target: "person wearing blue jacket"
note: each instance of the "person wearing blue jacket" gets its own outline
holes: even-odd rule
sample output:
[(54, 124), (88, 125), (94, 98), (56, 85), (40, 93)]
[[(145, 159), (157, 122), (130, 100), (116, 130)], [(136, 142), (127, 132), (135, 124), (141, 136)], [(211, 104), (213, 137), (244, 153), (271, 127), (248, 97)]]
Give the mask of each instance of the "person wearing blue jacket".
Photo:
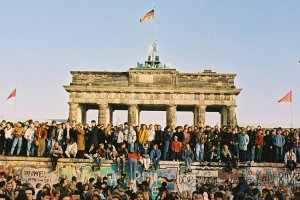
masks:
[(153, 165), (155, 169), (156, 171), (159, 166), (159, 162), (161, 157), (161, 152), (159, 148), (158, 150), (158, 146), (156, 143), (153, 147), (153, 148), (150, 153), (150, 157), (152, 161)]
[(245, 162), (246, 160), (247, 150), (247, 146), (249, 142), (249, 137), (246, 133), (246, 129), (243, 129), (241, 134), (239, 136), (238, 147), (239, 145), (239, 158), (241, 162)]
[(277, 162), (283, 162), (283, 147), (285, 143), (285, 139), (283, 135), (282, 134), (282, 130), (280, 129), (278, 129), (277, 133), (273, 136), (272, 141), (273, 139), (273, 143), (275, 150), (274, 148), (275, 154), (274, 161)]

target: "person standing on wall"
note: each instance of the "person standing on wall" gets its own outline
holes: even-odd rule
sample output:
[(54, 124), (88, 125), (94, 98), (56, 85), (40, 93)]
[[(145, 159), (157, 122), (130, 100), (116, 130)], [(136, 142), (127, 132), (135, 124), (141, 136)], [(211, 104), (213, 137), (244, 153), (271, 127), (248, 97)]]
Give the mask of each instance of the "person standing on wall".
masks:
[(25, 132), (24, 127), (23, 129), (22, 124), (21, 122), (17, 122), (14, 128), (14, 138), (12, 147), (11, 152), (11, 156), (15, 155), (14, 154), (15, 147), (18, 146), (17, 151), (17, 156), (19, 156), (21, 150), (23, 138), (23, 136)]
[(40, 157), (44, 156), (45, 152), (46, 139), (48, 135), (48, 132), (45, 124), (44, 123), (40, 125), (39, 124), (35, 133), (36, 139), (34, 139), (38, 142), (35, 142), (35, 146), (36, 145), (38, 149), (37, 150), (37, 156)]
[(77, 152), (77, 156), (75, 157), (80, 158), (84, 158), (85, 146), (84, 134), (85, 134), (83, 126), (81, 123), (79, 123), (76, 128), (77, 138), (77, 147), (78, 151)]
[(239, 156), (240, 156), (239, 158), (240, 162), (246, 162), (247, 151), (247, 147), (249, 142), (249, 137), (246, 133), (246, 129), (243, 129), (241, 134), (239, 136), (239, 143), (238, 141), (239, 147)]
[(137, 163), (138, 160), (140, 160), (140, 155), (136, 148), (133, 152), (131, 148), (130, 151), (128, 154), (128, 173), (129, 183), (133, 183), (136, 179)]

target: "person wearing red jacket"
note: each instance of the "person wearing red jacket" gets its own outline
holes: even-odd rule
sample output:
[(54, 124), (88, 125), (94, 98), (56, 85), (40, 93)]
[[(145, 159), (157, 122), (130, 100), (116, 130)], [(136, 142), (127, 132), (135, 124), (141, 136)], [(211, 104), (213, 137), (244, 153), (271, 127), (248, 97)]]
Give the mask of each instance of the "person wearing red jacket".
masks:
[(260, 128), (257, 132), (256, 147), (256, 154), (255, 152), (256, 158), (256, 162), (259, 162), (257, 163), (261, 162), (262, 152), (264, 144), (264, 137), (262, 133), (262, 131)]
[(138, 160), (140, 160), (140, 154), (131, 150), (132, 151), (128, 152), (128, 176), (130, 183), (134, 182), (136, 179), (137, 163)]
[(178, 141), (178, 137), (176, 136), (175, 135), (174, 140), (172, 143), (173, 160), (174, 161), (178, 161), (180, 158), (180, 154), (182, 145), (181, 142)]

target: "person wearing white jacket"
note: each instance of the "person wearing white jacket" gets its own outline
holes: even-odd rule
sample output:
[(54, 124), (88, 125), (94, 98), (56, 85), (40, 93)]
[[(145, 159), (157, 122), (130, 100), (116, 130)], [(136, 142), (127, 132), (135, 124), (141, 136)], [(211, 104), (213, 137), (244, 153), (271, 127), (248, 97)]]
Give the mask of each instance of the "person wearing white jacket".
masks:
[(128, 151), (133, 152), (134, 152), (134, 145), (137, 139), (137, 136), (135, 131), (132, 125), (129, 126), (128, 140), (127, 138), (128, 146)]
[(24, 137), (27, 141), (27, 154), (25, 155), (30, 156), (34, 156), (34, 147), (33, 143), (35, 135), (35, 132), (36, 130), (33, 122), (32, 121), (29, 125), (29, 127), (26, 131), (24, 135)]
[(121, 127), (118, 127), (116, 133), (115, 132), (117, 145), (116, 148), (119, 149), (120, 148), (124, 140), (124, 135), (122, 131)]
[(155, 136), (155, 127), (154, 129), (153, 124), (149, 124), (149, 129), (148, 130), (149, 134), (148, 139), (149, 148), (152, 148), (154, 144)]
[(69, 144), (68, 143), (67, 148), (65, 152), (65, 153), (68, 158), (73, 157), (71, 158), (76, 158), (76, 155), (78, 151), (77, 145), (76, 141), (75, 143), (73, 138), (71, 138)]
[(14, 128), (13, 128), (11, 123), (9, 121), (6, 125), (5, 132), (5, 156), (8, 156), (9, 152), (10, 152), (12, 147), (13, 137)]

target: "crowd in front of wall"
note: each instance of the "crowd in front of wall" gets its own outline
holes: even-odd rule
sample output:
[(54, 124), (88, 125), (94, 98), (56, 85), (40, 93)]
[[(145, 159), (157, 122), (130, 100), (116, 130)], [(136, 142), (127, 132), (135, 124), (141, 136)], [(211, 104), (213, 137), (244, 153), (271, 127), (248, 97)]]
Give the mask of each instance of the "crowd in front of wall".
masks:
[[(79, 182), (75, 175), (70, 179), (61, 177), (57, 183), (51, 184), (44, 184), (38, 183), (35, 185), (22, 181), (20, 175), (14, 175), (10, 172), (6, 173), (2, 172), (0, 175), (0, 199), (3, 200), (292, 200), (296, 200), (300, 199), (300, 191), (293, 194), (289, 191), (275, 188), (257, 188), (255, 183), (248, 184), (244, 177), (240, 176), (236, 185), (234, 185), (231, 181), (227, 180), (223, 183), (218, 185), (208, 184), (197, 184), (196, 190), (190, 193), (189, 191), (179, 191), (176, 182), (168, 182), (164, 181), (155, 189), (151, 187), (151, 179), (147, 179), (140, 183), (136, 181), (128, 183), (124, 178), (117, 179), (117, 185), (110, 185), (107, 177), (90, 178), (85, 182)], [(153, 195), (153, 190), (155, 190), (155, 195)]]
[(249, 162), (264, 162), (285, 163), (292, 172), (300, 161), (300, 145), (299, 130), (295, 129), (286, 129), (278, 128), (268, 129), (260, 127), (238, 127), (230, 128), (225, 126), (221, 127), (216, 126), (214, 127), (207, 126), (203, 127), (184, 125), (185, 126), (167, 126), (163, 129), (161, 125), (143, 124), (140, 126), (133, 126), (127, 123), (121, 124), (117, 126), (97, 124), (93, 119), (90, 124), (75, 123), (57, 123), (55, 120), (50, 123), (43, 123), (36, 121), (29, 120), (23, 123), (19, 122), (14, 123), (5, 121), (1, 121), (0, 134), (0, 155), (13, 156), (51, 157), (53, 170), (55, 169), (59, 158), (77, 158), (94, 160), (100, 167), (104, 160), (114, 160), (118, 165), (118, 170), (123, 173), (125, 169), (125, 162), (129, 167), (129, 176), (130, 180), (134, 180), (137, 163), (140, 162), (146, 172), (149, 168), (158, 169), (160, 160), (169, 161), (184, 161), (187, 168), (190, 172), (192, 162), (223, 162), (226, 164), (224, 170), (231, 171), (233, 167), (238, 167), (238, 163)]

